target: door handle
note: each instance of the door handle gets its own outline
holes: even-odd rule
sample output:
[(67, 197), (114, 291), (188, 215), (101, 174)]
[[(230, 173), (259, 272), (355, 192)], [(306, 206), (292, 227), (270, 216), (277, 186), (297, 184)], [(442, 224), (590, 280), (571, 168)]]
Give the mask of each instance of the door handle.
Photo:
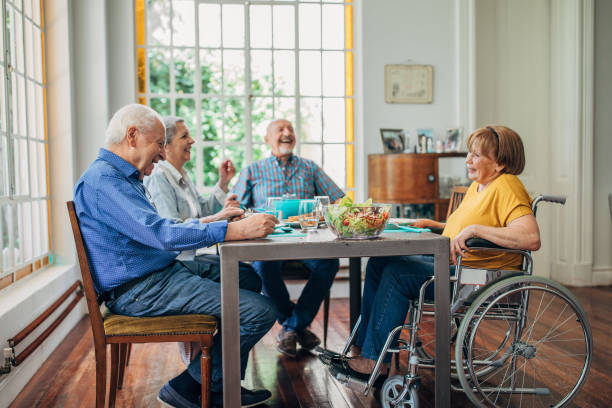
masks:
[(435, 180), (435, 176), (433, 174), (429, 174), (427, 177), (427, 181), (431, 183), (433, 183)]

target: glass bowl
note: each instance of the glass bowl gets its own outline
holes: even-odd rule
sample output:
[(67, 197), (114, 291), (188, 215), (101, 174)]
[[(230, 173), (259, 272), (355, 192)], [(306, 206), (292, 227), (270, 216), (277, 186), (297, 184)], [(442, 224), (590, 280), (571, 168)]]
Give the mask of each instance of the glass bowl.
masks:
[(359, 240), (377, 238), (384, 229), (390, 216), (391, 204), (373, 204), (369, 206), (357, 206), (345, 207), (334, 204), (326, 207), (324, 213), (325, 220), (329, 228), (338, 238)]

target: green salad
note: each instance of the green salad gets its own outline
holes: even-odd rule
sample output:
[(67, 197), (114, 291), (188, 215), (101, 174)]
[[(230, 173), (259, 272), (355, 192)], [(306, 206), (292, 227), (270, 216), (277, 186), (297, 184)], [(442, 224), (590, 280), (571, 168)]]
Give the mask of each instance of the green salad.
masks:
[(384, 228), (389, 217), (390, 209), (390, 205), (373, 205), (371, 197), (364, 203), (354, 203), (350, 197), (346, 196), (341, 199), (337, 205), (331, 205), (327, 207), (327, 211), (325, 217), (328, 224), (341, 238), (361, 236), (369, 237), (378, 235)]

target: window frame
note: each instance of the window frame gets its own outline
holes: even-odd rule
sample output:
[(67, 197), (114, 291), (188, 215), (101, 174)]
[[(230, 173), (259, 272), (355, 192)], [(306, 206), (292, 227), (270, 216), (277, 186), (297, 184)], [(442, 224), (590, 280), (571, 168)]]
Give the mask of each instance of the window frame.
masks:
[[(0, 170), (1, 181), (8, 184), (7, 189), (0, 189), (0, 212), (7, 212), (4, 216), (0, 213), (0, 291), (36, 271), (41, 270), (52, 262), (51, 249), (50, 202), (49, 186), (46, 94), (44, 0), (2, 0), (0, 13), (2, 18), (1, 32), (3, 53), (0, 57), (2, 70), (0, 79), (4, 94), (0, 96), (4, 103), (2, 115), (5, 119), (5, 129), (0, 128), (0, 143), (5, 143), (6, 155), (1, 157), (6, 162)], [(18, 179), (24, 180), (24, 174), (27, 181), (27, 190), (22, 190), (17, 183)], [(6, 260), (3, 251), (8, 250), (8, 269), (4, 265)], [(8, 244), (6, 249), (3, 235), (6, 229)], [(15, 250), (19, 251), (19, 260), (15, 259)], [(26, 160), (19, 170), (21, 159)], [(21, 155), (18, 163), (15, 154)], [(22, 174), (24, 167), (28, 172)], [(29, 213), (20, 213), (29, 209)]]
[[(354, 199), (355, 191), (354, 85), (353, 12), (353, 0), (342, 1), (324, 0), (318, 2), (298, 0), (289, 1), (260, 0), (254, 1), (232, 0), (194, 0), (194, 23), (195, 44), (191, 46), (174, 46), (172, 25), (169, 31), (170, 38), (169, 45), (148, 44), (147, 23), (148, 25), (146, 0), (134, 0), (135, 20), (136, 99), (140, 104), (151, 105), (151, 99), (167, 97), (171, 116), (176, 114), (177, 98), (189, 98), (193, 100), (195, 122), (191, 129), (193, 133), (195, 153), (191, 158), (195, 163), (195, 183), (199, 190), (203, 192), (212, 190), (212, 185), (204, 186), (203, 148), (212, 146), (224, 153), (228, 147), (245, 145), (243, 167), (253, 162), (254, 147), (269, 150), (263, 141), (254, 141), (252, 116), (253, 106), (253, 98), (270, 98), (273, 102), (271, 118), (276, 118), (276, 98), (282, 96), (275, 92), (276, 84), (273, 77), (271, 94), (254, 94), (250, 86), (253, 77), (251, 71), (251, 51), (270, 51), (272, 60), (272, 77), (274, 73), (274, 53), (278, 51), (294, 51), (294, 94), (285, 97), (292, 98), (295, 118), (293, 124), (297, 134), (296, 153), (300, 154), (303, 145), (320, 145), (319, 162), (322, 168), (326, 168), (326, 156), (324, 152), (326, 146), (343, 146), (345, 158), (344, 182), (338, 184)], [(344, 58), (344, 94), (340, 96), (323, 95), (323, 88), (318, 96), (301, 95), (300, 90), (300, 53), (304, 51), (318, 51), (322, 57), (325, 51), (343, 52)], [(320, 48), (301, 48), (299, 34), (299, 5), (320, 5), (321, 21), (323, 21), (323, 5), (343, 6), (344, 12), (344, 48), (325, 48), (322, 43)], [(251, 6), (265, 6), (294, 5), (294, 30), (295, 40), (293, 48), (257, 47), (252, 46), (250, 40), (251, 27), (250, 14)], [(244, 43), (242, 47), (226, 47), (221, 40), (219, 47), (208, 47), (200, 46), (199, 23), (199, 4), (212, 4), (220, 6), (219, 30), (223, 34), (223, 5), (242, 5), (244, 12)], [(244, 112), (244, 141), (227, 141), (223, 129), (219, 133), (217, 141), (203, 141), (201, 122), (202, 102), (206, 98), (213, 98), (224, 104), (227, 99), (239, 99), (243, 102)], [(239, 50), (243, 52), (245, 83), (244, 95), (225, 95), (223, 68), (223, 54), (224, 50)], [(203, 94), (201, 88), (201, 61), (200, 54), (201, 50), (219, 50), (221, 60), (221, 94)], [(195, 65), (193, 73), (193, 94), (176, 93), (174, 68), (174, 49), (186, 49), (193, 50)], [(343, 141), (325, 141), (323, 101), (335, 99), (344, 99), (344, 126), (345, 136)], [(168, 64), (169, 80), (169, 93), (152, 93), (150, 83), (149, 49), (167, 49), (170, 55)], [(301, 99), (306, 97), (320, 100), (320, 113), (321, 139), (317, 141), (304, 141), (299, 134), (301, 127)], [(168, 1), (171, 23), (174, 18), (172, 1)], [(274, 39), (274, 23), (270, 34)], [(323, 24), (321, 24), (321, 38), (323, 39)], [(225, 124), (225, 116), (220, 120)], [(273, 9), (271, 15), (274, 20)]]

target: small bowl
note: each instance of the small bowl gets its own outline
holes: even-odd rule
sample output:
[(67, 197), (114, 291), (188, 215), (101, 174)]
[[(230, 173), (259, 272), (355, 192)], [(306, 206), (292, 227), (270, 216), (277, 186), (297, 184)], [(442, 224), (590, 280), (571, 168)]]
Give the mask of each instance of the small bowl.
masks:
[(385, 228), (390, 215), (391, 208), (391, 204), (373, 204), (369, 206), (362, 206), (342, 207), (335, 204), (327, 206), (324, 215), (327, 224), (330, 229), (338, 238), (355, 240), (372, 239), (378, 237)]

